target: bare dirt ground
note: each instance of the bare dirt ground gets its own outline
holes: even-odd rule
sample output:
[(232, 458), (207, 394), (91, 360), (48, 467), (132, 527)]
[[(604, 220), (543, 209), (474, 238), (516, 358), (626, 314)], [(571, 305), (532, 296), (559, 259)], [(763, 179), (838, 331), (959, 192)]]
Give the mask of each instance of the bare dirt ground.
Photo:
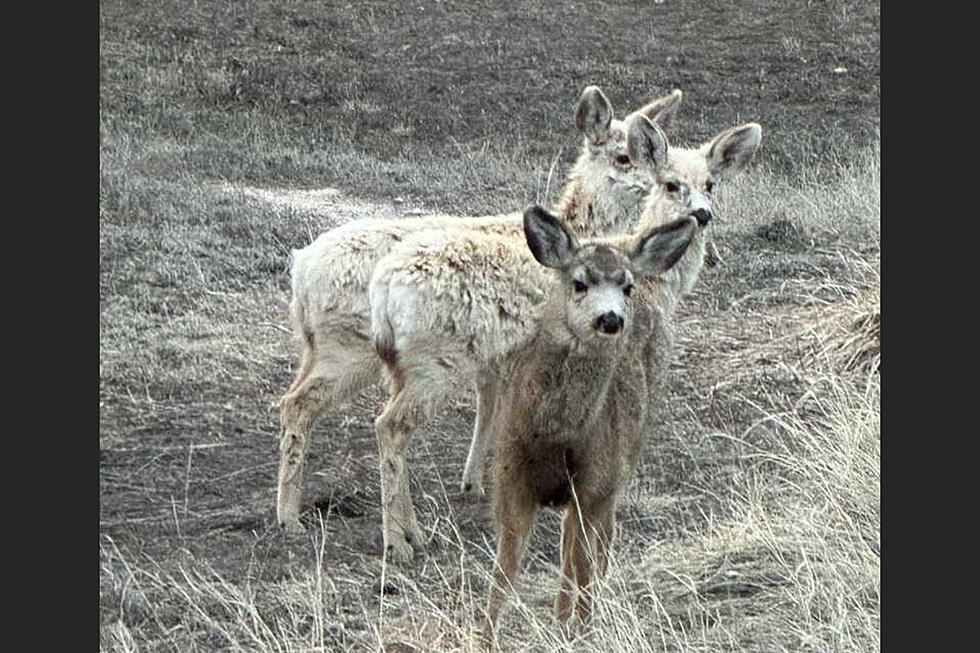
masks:
[[(860, 393), (877, 383), (879, 216), (877, 133), (879, 114), (878, 4), (850, 2), (722, 2), (608, 3), (562, 12), (543, 2), (503, 11), (491, 3), (266, 3), (114, 3), (100, 4), (100, 621), (102, 650), (369, 650), (379, 643), (411, 642), (416, 650), (468, 650), (464, 632), (483, 598), (493, 539), (487, 502), (464, 499), (458, 489), (474, 411), (465, 399), (444, 413), (411, 446), (412, 488), (428, 540), (425, 554), (408, 569), (382, 568), (380, 498), (373, 420), (384, 396), (380, 388), (318, 422), (307, 466), (305, 537), (288, 539), (274, 525), (278, 416), (272, 405), (290, 383), (296, 353), (286, 310), (288, 253), (327, 228), (362, 217), (397, 217), (424, 210), (477, 214), (517, 209), (543, 195), (549, 167), (557, 155), (559, 179), (578, 147), (570, 112), (583, 86), (598, 82), (621, 113), (674, 86), (685, 91), (685, 102), (667, 136), (679, 143), (698, 142), (737, 122), (758, 121), (766, 131), (755, 168), (718, 194), (716, 239), (726, 264), (707, 272), (677, 316), (680, 334), (663, 414), (618, 515), (617, 561), (647, 585), (622, 585), (623, 604), (648, 607), (650, 585), (661, 588), (648, 618), (652, 650), (868, 650), (865, 635), (834, 640), (822, 626), (841, 631), (830, 607), (808, 615), (818, 625), (798, 631), (766, 616), (780, 614), (799, 548), (766, 547), (756, 542), (712, 548), (728, 524), (743, 524), (742, 500), (776, 465), (761, 453), (801, 450), (789, 441), (795, 419), (822, 429), (828, 383)], [(532, 609), (546, 615), (557, 581), (557, 518), (542, 518), (530, 549), (524, 586)], [(869, 589), (865, 617), (877, 629), (878, 595)], [(873, 497), (854, 511), (878, 510)], [(752, 499), (773, 507), (767, 490)]]

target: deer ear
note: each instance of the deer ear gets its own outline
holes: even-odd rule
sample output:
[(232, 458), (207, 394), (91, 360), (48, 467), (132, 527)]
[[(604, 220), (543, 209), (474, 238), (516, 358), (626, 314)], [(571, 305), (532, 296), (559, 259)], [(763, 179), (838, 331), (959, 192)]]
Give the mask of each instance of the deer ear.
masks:
[(609, 136), (609, 130), (613, 115), (611, 103), (597, 86), (592, 85), (585, 88), (579, 100), (575, 116), (575, 122), (578, 129), (583, 132), (591, 143), (598, 144), (605, 142)]
[(530, 251), (536, 260), (545, 267), (557, 269), (563, 269), (570, 263), (574, 253), (578, 248), (577, 240), (565, 222), (558, 216), (537, 205), (532, 205), (525, 210), (524, 217), (524, 231)]
[(643, 114), (638, 112), (632, 114), (626, 119), (627, 139), (627, 149), (630, 159), (635, 166), (646, 169), (654, 174), (659, 174), (665, 166), (667, 161), (668, 143), (662, 129)]
[(663, 128), (667, 128), (675, 111), (682, 101), (682, 91), (679, 89), (674, 89), (671, 93), (655, 100), (638, 110), (637, 112), (641, 113), (657, 123)]
[(721, 176), (733, 174), (742, 170), (752, 159), (761, 142), (762, 132), (761, 126), (755, 123), (749, 123), (744, 125), (723, 131), (710, 142), (702, 147), (708, 162), (710, 172), (715, 175)]
[(631, 263), (637, 276), (645, 276), (665, 272), (675, 265), (685, 253), (695, 234), (698, 224), (694, 217), (688, 216), (663, 225), (651, 228), (638, 238), (631, 254)]

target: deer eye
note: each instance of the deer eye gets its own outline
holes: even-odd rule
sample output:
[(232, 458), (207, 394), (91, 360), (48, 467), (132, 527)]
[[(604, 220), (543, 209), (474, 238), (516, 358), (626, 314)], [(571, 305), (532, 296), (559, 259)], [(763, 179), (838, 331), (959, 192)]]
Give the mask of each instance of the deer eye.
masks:
[(616, 163), (620, 165), (626, 166), (631, 164), (630, 158), (626, 155), (620, 155), (616, 157)]
[(667, 191), (672, 193), (680, 190), (680, 184), (677, 182), (672, 180), (666, 182), (665, 186)]
[(576, 293), (585, 293), (589, 287), (585, 283), (577, 279), (573, 280), (573, 287)]
[(712, 181), (710, 180), (706, 182), (705, 187), (706, 192), (711, 193), (715, 185), (716, 184)]
[(623, 292), (626, 297), (630, 297), (631, 294), (633, 289), (633, 285), (632, 284), (628, 284), (623, 288)]

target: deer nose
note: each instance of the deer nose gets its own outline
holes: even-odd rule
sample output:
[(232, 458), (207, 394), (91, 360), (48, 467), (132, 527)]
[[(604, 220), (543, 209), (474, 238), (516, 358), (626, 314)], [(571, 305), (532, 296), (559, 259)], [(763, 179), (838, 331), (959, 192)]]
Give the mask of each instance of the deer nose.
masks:
[(700, 226), (704, 226), (709, 223), (713, 216), (710, 210), (701, 208), (696, 210), (692, 214), (696, 219), (699, 225)]
[(596, 330), (609, 335), (615, 335), (623, 328), (623, 318), (611, 310), (597, 318), (594, 325)]

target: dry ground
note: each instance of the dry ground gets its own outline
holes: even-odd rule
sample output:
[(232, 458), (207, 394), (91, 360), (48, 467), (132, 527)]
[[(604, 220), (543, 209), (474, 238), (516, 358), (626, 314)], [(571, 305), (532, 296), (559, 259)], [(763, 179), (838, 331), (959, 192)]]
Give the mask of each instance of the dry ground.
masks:
[(766, 129), (760, 159), (748, 174), (718, 191), (717, 240), (726, 265), (707, 272), (677, 318), (681, 331), (664, 414), (619, 512), (617, 555), (593, 628), (571, 643), (554, 638), (547, 613), (557, 582), (557, 519), (540, 521), (521, 587), (524, 604), (509, 612), (513, 650), (877, 650), (880, 607), (879, 426), (880, 375), (879, 240), (880, 220), (878, 6), (870, 2), (604, 3), (563, 13), (543, 2), (504, 12), (489, 3), (293, 3), (281, 8), (266, 2), (102, 3), (100, 42), (100, 625), (102, 650), (257, 651), (388, 650), (469, 650), (472, 624), (483, 603), (493, 541), (486, 503), (465, 500), (457, 490), (473, 412), (464, 400), (412, 443), (413, 492), (429, 539), (426, 555), (410, 568), (382, 567), (376, 448), (371, 423), (383, 394), (369, 393), (347, 411), (326, 416), (315, 429), (307, 476), (308, 538), (289, 541), (273, 527), (278, 422), (272, 404), (290, 383), (296, 349), (287, 328), (286, 254), (328, 227), (368, 215), (394, 216), (437, 209), (467, 214), (512, 210), (556, 192), (545, 184), (553, 160), (559, 179), (578, 145), (570, 114), (583, 85), (599, 83), (621, 112), (675, 86), (687, 95), (668, 137), (691, 144), (739, 121), (756, 120)]

